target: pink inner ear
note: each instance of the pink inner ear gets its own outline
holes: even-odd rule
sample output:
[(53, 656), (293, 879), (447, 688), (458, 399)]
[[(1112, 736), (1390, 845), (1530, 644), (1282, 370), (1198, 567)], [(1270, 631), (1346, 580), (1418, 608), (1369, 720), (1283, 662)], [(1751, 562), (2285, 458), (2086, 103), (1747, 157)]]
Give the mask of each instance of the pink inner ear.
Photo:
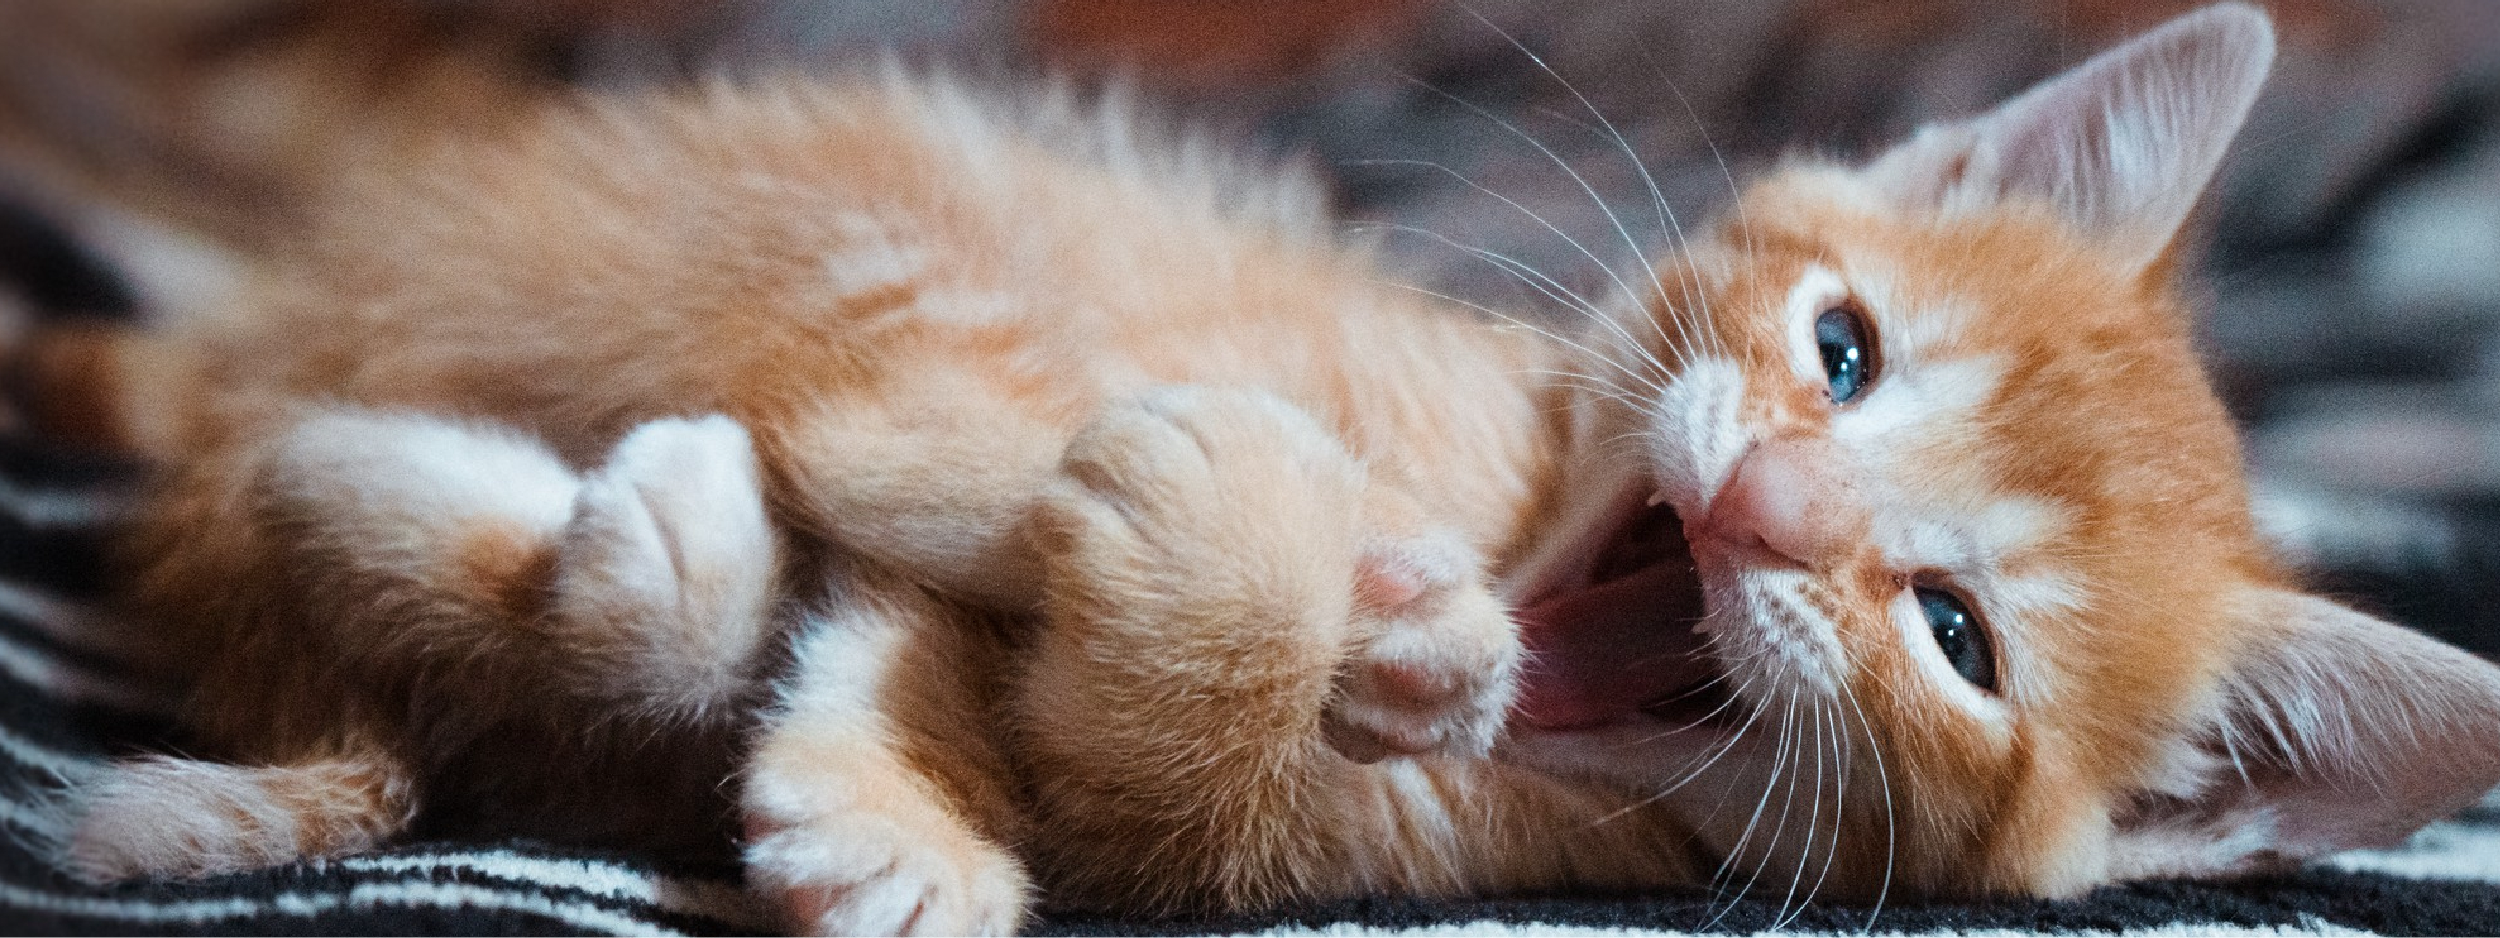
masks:
[(2144, 847), (2167, 843), (2168, 857), (2137, 849), (2144, 864), (2168, 864), (2172, 873), (2230, 873), (2266, 857), (2306, 859), (2341, 850), (2394, 845), (2427, 823), (2460, 811), (2500, 784), (2500, 668), (2411, 631), (2310, 596), (2252, 588), (2239, 606), (2249, 634), (2224, 679), (2215, 710), (2199, 718), (2212, 759), (2199, 790), (2185, 799), (2152, 799), (2121, 821), (2120, 838)]
[(2277, 852), (2293, 857), (2311, 857), (2348, 849), (2395, 847), (2423, 826), (2469, 807), (2491, 788), (2492, 779), (2483, 774), (2435, 765), (2423, 766), (2416, 777), (2397, 784), (2374, 783), (2373, 779), (2355, 778), (2340, 784), (2307, 784), (2274, 797)]
[(1966, 123), (1927, 130), (1871, 166), (1870, 177), (1903, 206), (1956, 211), (1991, 205), (2010, 198), (2046, 203), (2141, 267), (2149, 264), (2167, 248), (2199, 199), (2262, 88), (2275, 49), (2270, 23), (2263, 11), (2241, 4), (2223, 4), (2190, 14), (2095, 58)]

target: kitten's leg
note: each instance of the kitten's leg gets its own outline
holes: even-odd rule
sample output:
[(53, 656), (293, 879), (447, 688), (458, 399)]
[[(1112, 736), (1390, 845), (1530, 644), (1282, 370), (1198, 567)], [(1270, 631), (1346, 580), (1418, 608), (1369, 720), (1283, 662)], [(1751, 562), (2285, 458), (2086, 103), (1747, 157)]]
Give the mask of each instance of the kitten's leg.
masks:
[(199, 876), (257, 868), (305, 857), (332, 856), (371, 849), (405, 829), (415, 809), (412, 781), (404, 766), (378, 747), (343, 747), (287, 765), (247, 767), (167, 757), (122, 761), (74, 790), (72, 806), (80, 812), (62, 844), (63, 868), (81, 880), (100, 883), (135, 876)]
[[(352, 699), (369, 688), (423, 688), (425, 719), (490, 725), (516, 707), (577, 706), (593, 712), (700, 716), (752, 691), (751, 665), (764, 641), (775, 553), (745, 432), (724, 418), (653, 421), (625, 437), (601, 470), (579, 478), (535, 440), (507, 431), (415, 414), (339, 410), (314, 413), (273, 436), (235, 473), (243, 492), (235, 501), (187, 503), (225, 554), (252, 554), (238, 578), (191, 576), (160, 601), (246, 589), (262, 593), (254, 602), (218, 607), (237, 614), (227, 653), (256, 656), (242, 673), (214, 667), (202, 675), (193, 720), (218, 742), (254, 759), (245, 766), (166, 758), (126, 762), (73, 793), (65, 807), (79, 814), (66, 843), (71, 868), (97, 878), (146, 873), (192, 875), (369, 848), (403, 828), (415, 796), (410, 772), (386, 746), (333, 744), (339, 725), (401, 706)], [(299, 685), (288, 678), (344, 673), (352, 677), (328, 688)]]
[[(775, 535), (766, 514), (754, 451), (744, 428), (724, 416), (662, 421), (643, 424), (617, 445), (604, 468), (586, 478), (557, 552), (551, 620), (557, 642), (583, 662), (584, 694), (622, 691), (621, 701), (672, 716), (698, 716), (726, 701), (739, 699), (754, 682), (753, 663), (767, 636), (779, 560)], [(631, 676), (631, 682), (619, 688), (607, 675)]]
[(420, 415), (349, 410), (320, 414), (295, 424), (279, 441), (259, 477), (258, 506), (275, 549), (284, 553), (347, 655), (386, 670), (424, 661), (554, 691), (596, 708), (693, 717), (744, 692), (752, 683), (749, 668), (766, 635), (777, 553), (746, 432), (726, 417), (652, 421), (626, 435), (600, 470), (578, 478), (537, 441), (509, 431)]
[(1480, 752), (1500, 725), (1519, 655), (1516, 632), (1463, 546), (1423, 531), (1411, 505), (1369, 484), (1363, 466), (1304, 412), (1264, 392), (1168, 389), (1110, 410), (1072, 443), (1038, 528), (1048, 571), (1047, 619), (1021, 696), (1041, 804), (1053, 834), (1044, 866), (1080, 899), (1160, 906), (1252, 906), (1294, 896), (1396, 884), (1368, 865), (1379, 813), (1352, 802), (1369, 797), (1360, 766), (1330, 750), (1330, 741), (1365, 760), (1393, 751)]
[(816, 934), (1008, 934), (1021, 921), (1030, 891), (1023, 870), (1002, 845), (1021, 839), (1021, 819), (998, 742), (1004, 731), (994, 712), (1006, 651), (979, 619), (900, 589), (854, 592), (842, 610), (809, 618), (796, 644), (796, 664), (747, 771), (743, 802), (750, 843), (746, 851), (749, 882), (782, 902), (793, 928)]

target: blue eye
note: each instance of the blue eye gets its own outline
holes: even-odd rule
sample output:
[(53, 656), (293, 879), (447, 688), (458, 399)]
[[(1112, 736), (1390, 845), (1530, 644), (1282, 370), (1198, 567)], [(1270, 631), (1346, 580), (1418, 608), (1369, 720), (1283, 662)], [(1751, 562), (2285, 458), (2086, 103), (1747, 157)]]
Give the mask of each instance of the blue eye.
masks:
[(1959, 675), (1981, 689), (1995, 692), (1997, 680), (1995, 656), (1991, 641), (1985, 629), (1959, 597), (1949, 591), (1928, 587), (1916, 587), (1914, 593), (1940, 650)]
[(1835, 404), (1847, 404), (1862, 394), (1875, 378), (1875, 345), (1872, 334), (1872, 325), (1852, 302), (1830, 308), (1819, 315), (1814, 324), (1815, 339), (1827, 378), (1830, 398)]

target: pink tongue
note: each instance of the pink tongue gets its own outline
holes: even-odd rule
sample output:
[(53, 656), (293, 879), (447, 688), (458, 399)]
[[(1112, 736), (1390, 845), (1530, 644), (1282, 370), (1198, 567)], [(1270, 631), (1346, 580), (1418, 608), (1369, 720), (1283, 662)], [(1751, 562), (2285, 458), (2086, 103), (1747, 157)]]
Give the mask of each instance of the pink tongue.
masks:
[(1588, 729), (1611, 723), (1711, 678), (1713, 671), (1702, 659), (1702, 640), (1690, 627), (1701, 611), (1691, 589), (1691, 574), (1665, 562), (1604, 584), (1561, 596), (1521, 611), (1523, 634), (1531, 654), (1518, 712), (1530, 726), (1546, 730)]

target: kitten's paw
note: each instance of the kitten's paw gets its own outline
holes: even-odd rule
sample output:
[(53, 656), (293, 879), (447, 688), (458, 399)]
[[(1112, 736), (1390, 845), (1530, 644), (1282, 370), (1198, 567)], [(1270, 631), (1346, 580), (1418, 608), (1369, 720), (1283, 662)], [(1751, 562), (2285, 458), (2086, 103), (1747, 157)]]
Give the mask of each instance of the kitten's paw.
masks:
[(1476, 755), (1490, 747), (1513, 697), (1521, 650), (1515, 627), (1485, 582), (1481, 560), (1454, 535), (1366, 536), (1363, 531), (1410, 526), (1413, 514), (1384, 511), (1391, 493), (1369, 490), (1364, 467), (1311, 416), (1275, 396), (1258, 392), (1183, 387), (1159, 390), (1107, 412), (1073, 442), (1062, 468), (1078, 484), (1054, 496), (1055, 509), (1083, 532), (1074, 545), (1097, 604), (1120, 610), (1154, 609), (1168, 619), (1203, 611), (1209, 621), (1240, 619), (1247, 609), (1276, 609), (1275, 622), (1332, 620), (1344, 626), (1311, 634), (1335, 660), (1336, 684), (1320, 723), (1326, 740), (1350, 758), (1367, 763), (1395, 754)]
[(1177, 519), (1210, 519), (1237, 506), (1284, 501), (1322, 505), (1332, 500), (1348, 504), (1364, 470), (1316, 420), (1290, 402), (1260, 391), (1170, 385), (1110, 407), (1072, 441), (1061, 468), (1097, 497), (1134, 519), (1168, 512)]
[(860, 814), (833, 828), (758, 829), (745, 855), (750, 884), (781, 906), (790, 926), (803, 935), (1011, 935), (1024, 916), (1028, 887), (1021, 869), (1006, 854), (947, 829), (918, 830), (891, 818)]
[(584, 481), (558, 550), (554, 608), (557, 619), (595, 656), (613, 659), (646, 699), (656, 694), (662, 706), (702, 708), (743, 682), (743, 667), (763, 638), (777, 559), (775, 538), (766, 515), (754, 452), (745, 428), (724, 416), (688, 420), (669, 419), (643, 424), (621, 440), (604, 468)]
[(1365, 550), (1356, 567), (1358, 635), (1323, 723), (1324, 737), (1347, 758), (1366, 763), (1399, 754), (1481, 755), (1492, 745), (1514, 696), (1522, 651), (1515, 624), (1485, 583), (1479, 558), (1453, 537), (1424, 537), (1380, 540)]
[(1083, 533), (1075, 547), (1091, 583), (1107, 587), (1129, 583), (1167, 587), (1172, 597), (1238, 601), (1286, 598), (1340, 575), (1348, 555), (1332, 555), (1331, 546), (1352, 544), (1365, 470), (1318, 422), (1294, 405), (1265, 392), (1178, 386), (1161, 388), (1112, 406), (1072, 440), (1060, 467), (1068, 481), (1050, 497), (1050, 511)]

